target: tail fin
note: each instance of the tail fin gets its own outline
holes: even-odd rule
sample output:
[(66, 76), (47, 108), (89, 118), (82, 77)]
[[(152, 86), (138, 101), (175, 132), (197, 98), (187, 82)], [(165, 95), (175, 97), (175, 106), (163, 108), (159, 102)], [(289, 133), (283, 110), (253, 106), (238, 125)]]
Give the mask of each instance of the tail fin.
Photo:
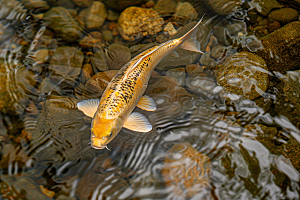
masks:
[(204, 14), (197, 24), (189, 31), (184, 35), (180, 38), (179, 39), (183, 42), (180, 48), (191, 51), (193, 51), (204, 54), (203, 53), (200, 49), (200, 44), (196, 39), (195, 34), (197, 33), (199, 26), (202, 21), (205, 14)]
[(191, 38), (197, 33), (200, 23), (202, 22), (205, 15), (206, 14), (204, 14), (197, 24), (189, 31), (184, 35), (180, 38), (180, 39), (184, 41), (185, 40), (187, 40)]

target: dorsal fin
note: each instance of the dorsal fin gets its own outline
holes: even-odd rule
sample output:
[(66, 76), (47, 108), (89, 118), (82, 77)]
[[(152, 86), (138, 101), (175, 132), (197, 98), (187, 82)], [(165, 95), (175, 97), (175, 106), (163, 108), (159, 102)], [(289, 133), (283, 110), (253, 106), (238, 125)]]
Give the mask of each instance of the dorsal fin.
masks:
[[(124, 76), (122, 81), (126, 79), (128, 74), (132, 72), (139, 63), (140, 65), (140, 63), (144, 58), (152, 53), (159, 48), (165, 44), (166, 43), (163, 43), (159, 45), (151, 48), (152, 50), (148, 52), (144, 55), (136, 60), (130, 67), (126, 72), (126, 74)], [(140, 54), (135, 57), (141, 56), (139, 55), (143, 54), (143, 52)]]

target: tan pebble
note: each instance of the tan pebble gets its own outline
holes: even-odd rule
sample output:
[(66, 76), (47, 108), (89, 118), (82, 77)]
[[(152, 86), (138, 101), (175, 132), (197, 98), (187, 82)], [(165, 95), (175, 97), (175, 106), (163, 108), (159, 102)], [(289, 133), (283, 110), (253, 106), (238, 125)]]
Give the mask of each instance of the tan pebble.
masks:
[(146, 2), (145, 6), (148, 8), (150, 8), (154, 7), (155, 4), (153, 0), (149, 0), (151, 1)]
[(177, 33), (177, 30), (176, 30), (171, 22), (170, 22), (164, 27), (164, 31), (168, 32), (169, 35), (173, 35)]
[(108, 25), (108, 29), (111, 30), (113, 30), (116, 26), (117, 28), (117, 23), (115, 22), (110, 22)]
[(113, 36), (115, 36), (119, 35), (119, 32), (117, 27), (114, 27), (112, 31)]
[(94, 72), (93, 71), (91, 64), (84, 64), (83, 67), (83, 69), (87, 71), (90, 75)]
[(269, 24), (268, 29), (271, 33), (272, 32), (280, 28), (281, 26), (281, 24), (277, 21), (274, 22)]
[(55, 194), (55, 192), (47, 189), (43, 187), (45, 186), (41, 185), (39, 186), (42, 193), (51, 198), (53, 198), (53, 197)]
[(163, 18), (161, 18), (155, 10), (136, 7), (132, 6), (124, 10), (121, 14), (118, 20), (118, 25), (119, 31), (124, 40), (134, 41), (142, 36), (150, 35), (153, 35), (162, 30), (162, 26), (164, 22)]
[(193, 76), (201, 75), (204, 71), (204, 66), (200, 66), (199, 64), (189, 64), (191, 65), (186, 65), (186, 70), (188, 74), (188, 75)]
[(107, 20), (108, 19), (110, 21), (116, 21), (119, 17), (118, 13), (111, 11), (113, 10), (108, 10)]
[(197, 12), (192, 5), (188, 2), (183, 2), (185, 3), (179, 2), (178, 3), (176, 7), (175, 12), (172, 18), (174, 19), (172, 20), (183, 22), (181, 23), (185, 23), (197, 18), (198, 17), (198, 13)]

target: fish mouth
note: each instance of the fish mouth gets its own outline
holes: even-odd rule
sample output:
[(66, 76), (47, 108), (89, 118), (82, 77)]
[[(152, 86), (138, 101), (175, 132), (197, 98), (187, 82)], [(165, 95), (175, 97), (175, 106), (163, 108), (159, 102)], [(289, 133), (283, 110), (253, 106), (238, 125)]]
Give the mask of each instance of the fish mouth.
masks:
[(91, 143), (91, 147), (98, 150), (101, 150), (106, 148), (106, 146), (102, 146), (98, 147), (100, 146), (95, 146), (92, 144)]

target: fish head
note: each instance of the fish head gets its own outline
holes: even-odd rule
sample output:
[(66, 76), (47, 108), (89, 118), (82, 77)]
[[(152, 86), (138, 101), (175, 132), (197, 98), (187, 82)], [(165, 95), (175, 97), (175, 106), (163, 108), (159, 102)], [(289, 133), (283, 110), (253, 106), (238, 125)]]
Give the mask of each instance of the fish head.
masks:
[(117, 135), (120, 130), (121, 130), (122, 126), (118, 125), (120, 120), (119, 120), (116, 118), (108, 119), (99, 117), (98, 115), (95, 115), (92, 122), (91, 133), (91, 146), (96, 149), (103, 149), (107, 148), (107, 144)]

